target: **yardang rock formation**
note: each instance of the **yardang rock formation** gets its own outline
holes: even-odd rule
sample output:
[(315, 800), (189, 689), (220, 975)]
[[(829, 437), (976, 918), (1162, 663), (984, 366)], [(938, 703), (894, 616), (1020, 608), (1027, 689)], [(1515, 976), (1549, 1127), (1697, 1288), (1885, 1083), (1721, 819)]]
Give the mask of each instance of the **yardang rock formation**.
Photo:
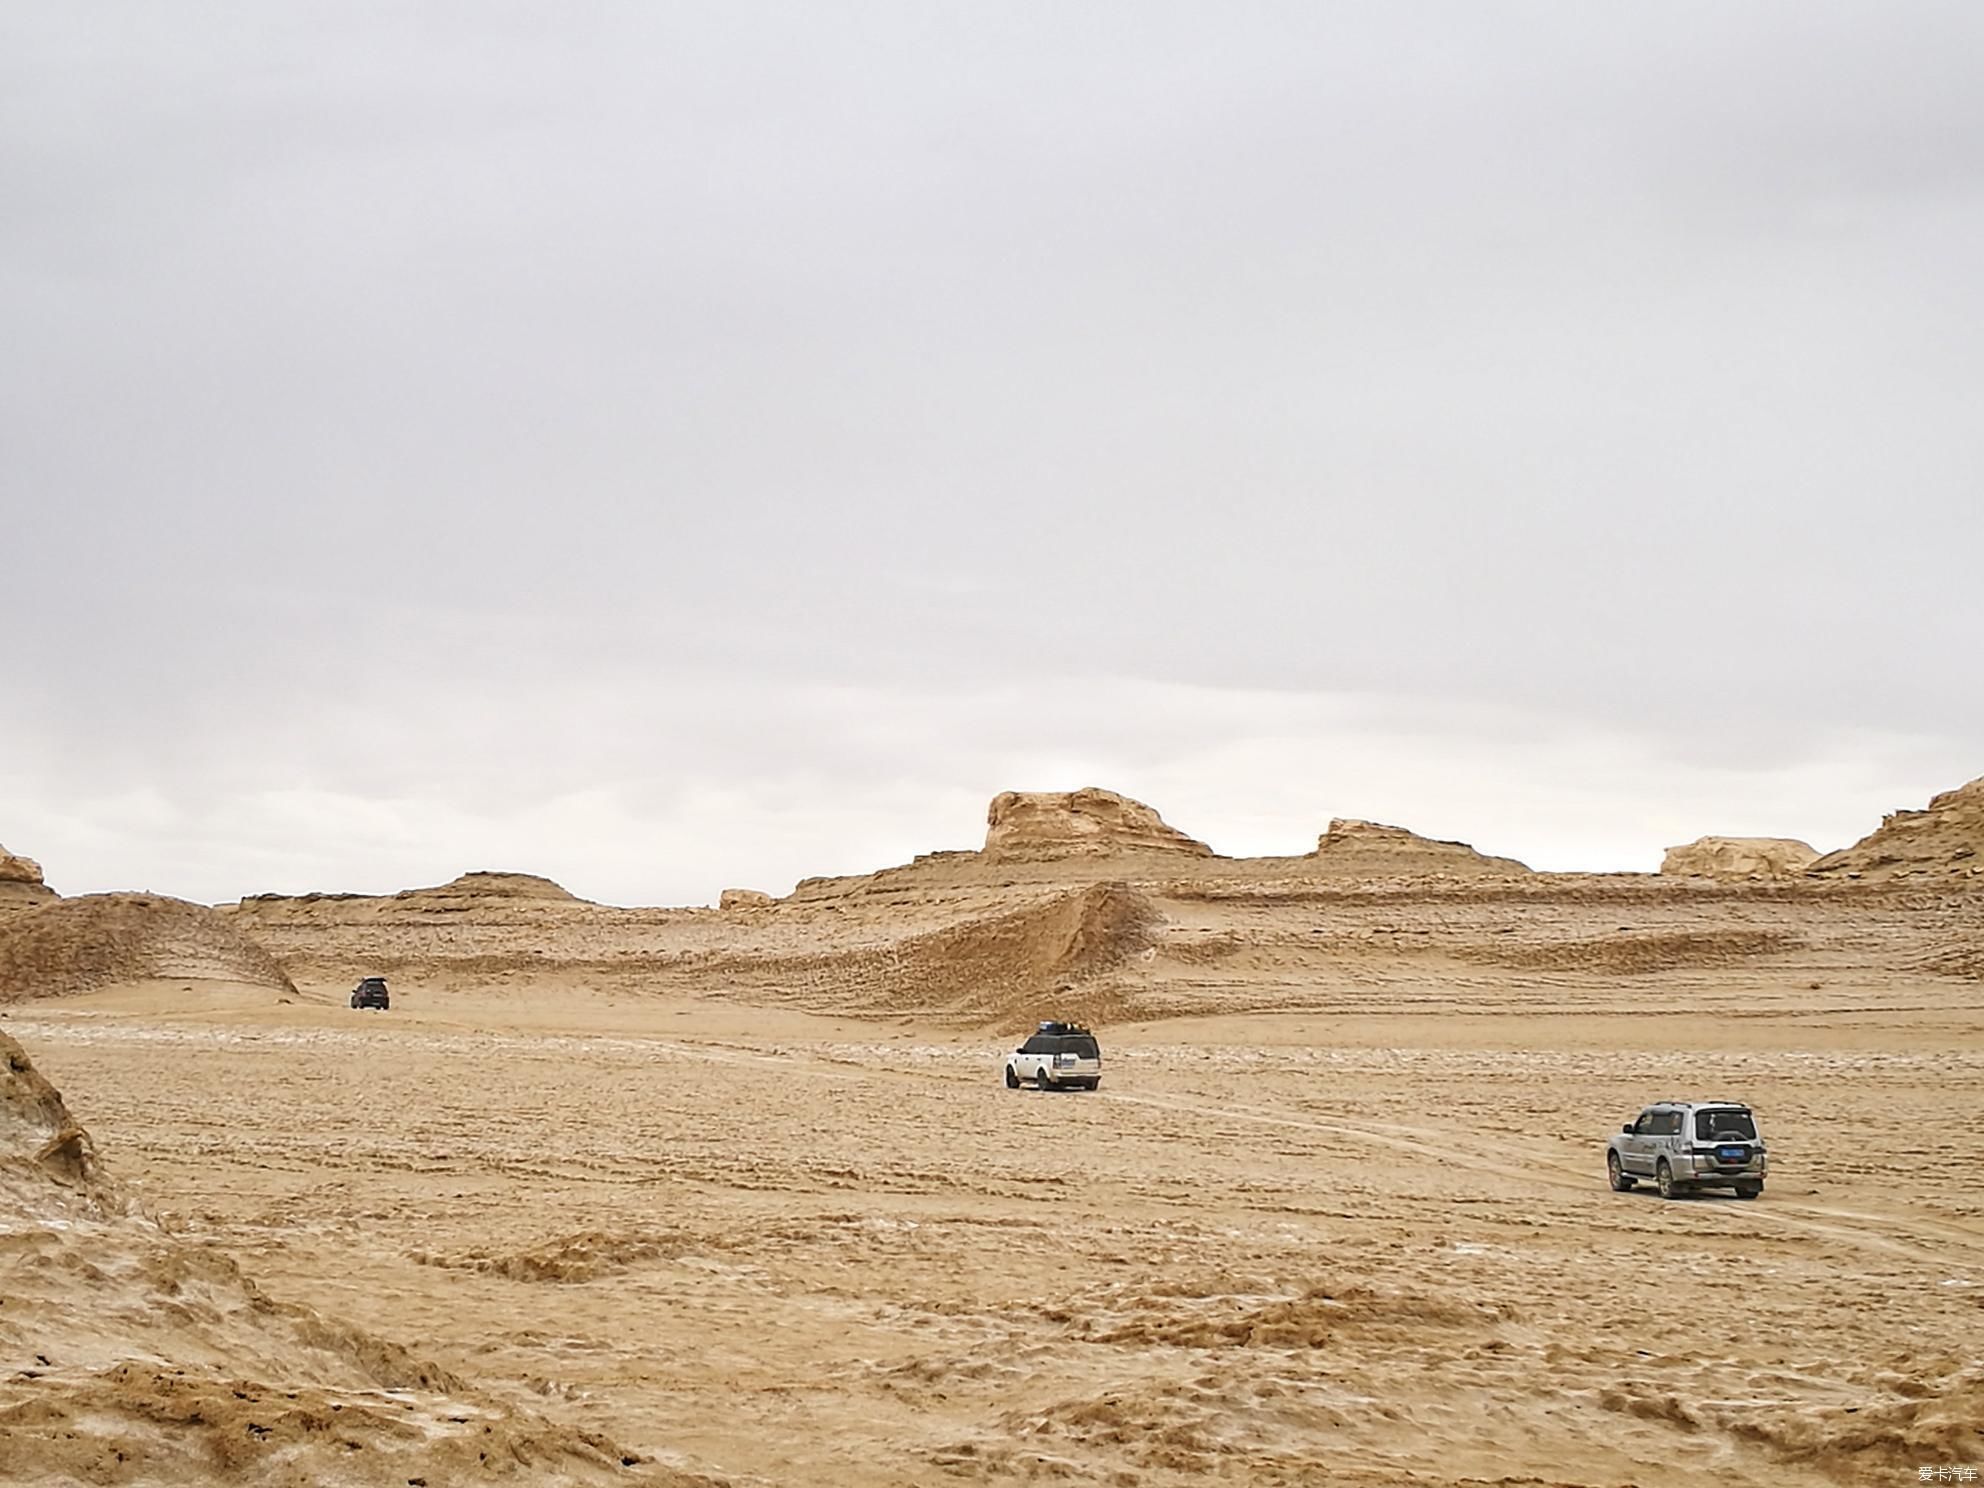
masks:
[(0, 844), (0, 912), (36, 908), (59, 897), (45, 884), (41, 865), (32, 859), (13, 854)]
[(1925, 810), (1898, 810), (1888, 815), (1878, 829), (1852, 846), (1824, 856), (1812, 864), (1809, 871), (1816, 875), (1871, 879), (1905, 877), (1984, 878), (1984, 776), (1932, 798)]

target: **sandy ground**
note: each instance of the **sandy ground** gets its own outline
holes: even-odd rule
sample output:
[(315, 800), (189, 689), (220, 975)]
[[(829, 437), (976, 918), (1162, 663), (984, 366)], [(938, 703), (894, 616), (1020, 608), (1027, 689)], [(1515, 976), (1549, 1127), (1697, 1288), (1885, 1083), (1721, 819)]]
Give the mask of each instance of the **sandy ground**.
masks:
[[(932, 1021), (860, 1021), (508, 976), (499, 987), (403, 982), (392, 1014), (350, 1012), (339, 985), (302, 979), (298, 1000), (204, 984), (157, 984), (9, 1008), (1, 1019), (89, 1126), (118, 1176), (183, 1239), (232, 1255), (267, 1292), (411, 1345), (490, 1391), (667, 1464), (741, 1484), (1741, 1484), (1917, 1482), (1920, 1467), (1984, 1465), (1984, 1191), (1977, 1181), (1984, 985), (1942, 981), (1811, 985), (1801, 967), (1746, 995), (1740, 975), (1682, 971), (1603, 993), (1478, 967), (1467, 992), (1393, 973), (1345, 1005), (1105, 1027), (1106, 1083), (1096, 1095), (1004, 1090), (998, 1038)], [(1752, 1101), (1771, 1139), (1775, 1178), (1760, 1202), (1609, 1193), (1601, 1171), (1606, 1134), (1652, 1099), (1699, 1094)]]

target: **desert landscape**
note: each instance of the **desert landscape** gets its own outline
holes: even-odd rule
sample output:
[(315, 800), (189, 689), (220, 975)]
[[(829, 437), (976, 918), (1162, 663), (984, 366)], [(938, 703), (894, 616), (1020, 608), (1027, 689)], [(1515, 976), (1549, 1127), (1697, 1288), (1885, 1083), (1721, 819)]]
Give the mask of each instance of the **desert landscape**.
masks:
[[(1673, 851), (1659, 874), (1552, 875), (1393, 827), (1335, 820), (1306, 857), (1230, 860), (1107, 790), (995, 797), (984, 848), (696, 909), (623, 909), (582, 902), (541, 877), (490, 872), (392, 896), (261, 897), (209, 908), (148, 894), (58, 898), (30, 859), (7, 855), (1, 927), (0, 1467), (8, 1481), (56, 1484), (559, 1483), (1892, 1484), (1984, 1460), (1984, 1203), (1975, 1180), (1975, 1096), (1984, 1072), (1984, 780), (1889, 820), (1847, 851), (1712, 839)], [(1774, 1177), (1760, 1202), (1608, 1191), (1604, 1138), (1652, 1099), (1708, 1096), (1752, 1102), (1770, 1140)], [(1100, 1031), (1107, 1074), (1094, 1095), (1004, 1089), (1000, 1056), (1044, 1017), (1080, 1017)], [(345, 1005), (358, 975), (390, 978), (390, 1013)]]

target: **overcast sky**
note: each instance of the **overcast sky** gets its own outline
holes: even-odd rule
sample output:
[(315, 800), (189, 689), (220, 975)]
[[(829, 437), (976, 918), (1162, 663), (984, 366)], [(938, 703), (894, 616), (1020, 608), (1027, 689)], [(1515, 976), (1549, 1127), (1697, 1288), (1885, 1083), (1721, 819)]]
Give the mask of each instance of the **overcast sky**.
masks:
[(938, 4), (23, 4), (0, 9), (0, 837), (66, 892), (144, 887), (210, 901), (266, 890), (390, 890), (481, 867), (533, 870), (613, 902), (688, 902), (978, 843), (993, 792), (1100, 784), (1138, 796), (1224, 853), (1305, 851), (1333, 814), (1386, 819), (1550, 867), (1653, 868), (1663, 846), (1709, 831), (1793, 835), (1833, 848), (1984, 766), (1984, 5), (1952, 4)]

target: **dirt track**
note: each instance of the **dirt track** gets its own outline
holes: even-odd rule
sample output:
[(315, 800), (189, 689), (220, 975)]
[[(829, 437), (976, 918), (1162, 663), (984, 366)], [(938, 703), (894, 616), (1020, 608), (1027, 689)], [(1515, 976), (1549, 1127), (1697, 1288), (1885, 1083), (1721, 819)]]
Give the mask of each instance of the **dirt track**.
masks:
[[(915, 1023), (848, 1023), (690, 999), (610, 997), (549, 985), (476, 993), (409, 987), (390, 1016), (351, 1014), (325, 985), (284, 1006), (262, 991), (196, 993), (163, 986), (14, 1009), (6, 1022), (93, 1129), (112, 1162), (183, 1235), (227, 1249), (271, 1292), (420, 1347), (484, 1386), (655, 1459), (744, 1483), (1070, 1482), (1728, 1484), (1915, 1481), (1918, 1466), (1984, 1463), (1984, 1201), (1976, 1197), (1974, 1095), (1984, 1075), (1977, 986), (1891, 983), (1774, 994), (1761, 1016), (1577, 1009), (1577, 989), (1485, 997), (1470, 1015), (1413, 1008), (1180, 1020), (1109, 1030), (1106, 1088), (1095, 1097), (1003, 1090), (993, 1039)], [(1767, 1124), (1777, 1176), (1759, 1203), (1610, 1194), (1600, 1169), (1604, 1133), (1648, 1099), (1700, 1092), (1748, 1098)]]

